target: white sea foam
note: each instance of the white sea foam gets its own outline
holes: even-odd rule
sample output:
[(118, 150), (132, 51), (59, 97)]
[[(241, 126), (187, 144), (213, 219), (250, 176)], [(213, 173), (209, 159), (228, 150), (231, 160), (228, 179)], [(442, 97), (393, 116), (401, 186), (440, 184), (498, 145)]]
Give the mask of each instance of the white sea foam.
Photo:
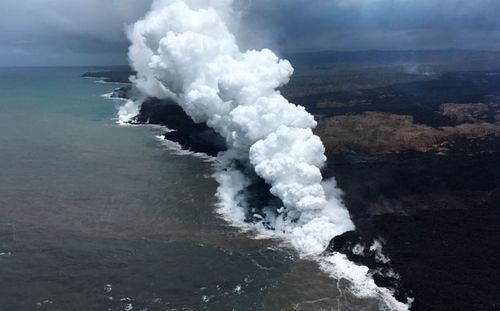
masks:
[(110, 93), (101, 94), (101, 97), (103, 97), (107, 99), (113, 99), (113, 92), (108, 92)]
[(95, 80), (94, 83), (103, 84), (107, 84), (122, 85), (127, 84), (123, 82), (107, 81), (103, 79), (99, 79), (101, 80)]
[[(217, 158), (200, 152), (196, 152), (184, 149), (181, 144), (178, 143), (167, 139), (162, 135), (156, 135), (155, 137), (161, 144), (163, 146), (173, 153), (173, 154), (180, 155), (187, 155), (200, 158), (204, 160), (206, 162), (216, 162)], [(164, 128), (166, 132), (169, 132), (173, 130), (171, 130), (167, 128)]]
[(323, 256), (317, 259), (321, 269), (336, 279), (344, 279), (348, 280), (353, 284), (350, 288), (351, 292), (355, 295), (362, 298), (370, 298), (374, 297), (379, 299), (384, 303), (379, 306), (379, 310), (408, 310), (411, 305), (411, 299), (409, 304), (405, 304), (396, 300), (393, 295), (394, 294), (392, 290), (385, 288), (378, 287), (375, 283), (368, 268), (364, 266), (358, 265), (348, 260), (348, 258), (343, 254), (335, 253), (328, 256)]
[(131, 100), (127, 100), (124, 104), (119, 107), (118, 114), (118, 123), (122, 125), (125, 125), (130, 124), (130, 121), (139, 114), (140, 110), (140, 105), (138, 105), (136, 101)]
[(107, 99), (119, 101), (125, 101), (125, 102), (129, 100), (126, 98), (116, 97), (114, 96), (114, 92), (110, 92), (108, 93), (102, 94), (101, 97), (103, 97)]

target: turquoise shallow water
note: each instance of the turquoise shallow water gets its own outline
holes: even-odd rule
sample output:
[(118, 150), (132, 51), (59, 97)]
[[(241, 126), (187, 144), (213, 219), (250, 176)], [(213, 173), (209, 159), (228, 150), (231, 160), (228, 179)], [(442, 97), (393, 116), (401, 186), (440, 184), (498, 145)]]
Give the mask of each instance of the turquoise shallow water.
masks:
[(215, 182), (211, 177), (213, 164), (196, 157), (175, 155), (152, 138), (162, 130), (148, 127), (120, 127), (113, 122), (117, 103), (101, 97), (119, 85), (97, 83), (93, 80), (80, 78), (82, 72), (104, 68), (2, 68), (0, 75), (0, 310), (298, 310), (336, 309), (338, 303), (345, 304), (349, 296), (339, 296), (336, 283), (322, 274), (314, 263), (297, 259), (295, 253), (276, 247), (275, 241), (255, 240), (230, 227), (216, 216), (214, 204)]

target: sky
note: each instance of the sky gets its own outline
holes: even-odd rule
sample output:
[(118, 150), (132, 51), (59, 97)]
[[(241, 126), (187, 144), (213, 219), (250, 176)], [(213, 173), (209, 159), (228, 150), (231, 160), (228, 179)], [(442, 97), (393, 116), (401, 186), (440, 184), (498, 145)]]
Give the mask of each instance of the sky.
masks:
[[(330, 50), (401, 50), (457, 48), (487, 50), (500, 50), (500, 1), (496, 0), (236, 0), (236, 7), (241, 13), (241, 24), (238, 31), (238, 37), (243, 48), (259, 48), (268, 47), (281, 53)], [(100, 65), (127, 65), (127, 52), (128, 42), (124, 32), (126, 26), (143, 16), (150, 6), (152, 0), (0, 0), (0, 10), (3, 14), (0, 20), (0, 66)]]

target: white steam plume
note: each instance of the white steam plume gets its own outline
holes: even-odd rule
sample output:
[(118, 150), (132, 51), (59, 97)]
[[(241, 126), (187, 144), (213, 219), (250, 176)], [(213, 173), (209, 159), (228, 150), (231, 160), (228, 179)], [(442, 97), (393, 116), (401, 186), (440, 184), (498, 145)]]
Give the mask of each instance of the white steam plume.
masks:
[[(278, 215), (269, 213), (267, 221), (301, 253), (307, 255), (319, 255), (324, 251), (333, 237), (355, 228), (348, 212), (341, 202), (335, 184), (323, 182), (320, 170), (326, 161), (322, 141), (311, 131), (316, 125), (314, 118), (304, 108), (288, 102), (277, 89), (287, 83), (293, 72), (291, 64), (285, 60), (281, 60), (269, 49), (240, 51), (235, 38), (228, 28), (228, 20), (232, 14), (230, 0), (218, 1), (201, 1), (161, 0), (155, 2), (150, 12), (130, 28), (128, 36), (132, 44), (129, 51), (130, 62), (137, 75), (132, 80), (136, 87), (144, 94), (162, 99), (169, 98), (175, 100), (195, 122), (204, 122), (225, 138), (228, 146), (228, 151), (218, 157), (229, 166), (217, 177), (220, 183), (219, 197), (223, 203), (231, 204), (238, 201), (237, 197), (249, 182), (244, 175), (229, 167), (234, 161), (253, 167), (256, 173), (271, 186), (271, 193), (282, 200), (284, 206), (278, 211)], [(238, 216), (242, 218), (245, 213), (239, 212)]]
[(205, 122), (226, 139), (229, 149), (224, 158), (249, 163), (255, 168), (256, 173), (272, 186), (271, 193), (282, 200), (285, 208), (283, 213), (290, 224), (289, 229), (297, 235), (305, 235), (296, 241), (296, 246), (305, 252), (320, 253), (326, 248), (331, 238), (354, 227), (345, 208), (337, 208), (338, 215), (327, 212), (330, 204), (323, 188), (320, 169), (326, 161), (322, 141), (311, 131), (316, 125), (314, 118), (302, 107), (289, 103), (276, 89), (288, 82), (293, 70), (289, 62), (280, 59), (270, 50), (240, 52), (234, 37), (229, 31), (219, 11), (229, 12), (229, 2), (219, 2), (218, 11), (212, 7), (200, 8), (199, 3), (190, 1), (190, 5), (198, 8), (193, 9), (184, 1), (158, 1), (151, 12), (142, 20), (137, 22), (130, 30), (129, 37), (132, 42), (130, 49), (130, 60), (137, 73), (134, 83), (143, 93), (160, 98), (173, 98), (197, 122)]

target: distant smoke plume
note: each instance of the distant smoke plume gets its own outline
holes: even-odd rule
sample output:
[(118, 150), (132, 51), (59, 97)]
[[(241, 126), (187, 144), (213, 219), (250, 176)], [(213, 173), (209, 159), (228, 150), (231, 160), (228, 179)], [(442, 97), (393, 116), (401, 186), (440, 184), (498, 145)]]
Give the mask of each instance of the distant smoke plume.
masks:
[(426, 65), (414, 64), (407, 64), (403, 65), (403, 71), (408, 74), (412, 75), (431, 76), (435, 74), (431, 66)]
[[(265, 211), (262, 227), (273, 228), (275, 233), (291, 243), (297, 250), (306, 255), (319, 255), (324, 251), (332, 238), (354, 228), (348, 212), (339, 199), (339, 193), (333, 181), (324, 183), (320, 170), (326, 162), (322, 141), (311, 131), (316, 125), (314, 118), (302, 107), (289, 103), (277, 89), (287, 83), (293, 72), (292, 65), (288, 61), (280, 59), (269, 49), (240, 51), (235, 38), (228, 28), (228, 20), (233, 14), (230, 1), (182, 1), (168, 0), (154, 2), (152, 10), (130, 28), (128, 35), (132, 44), (129, 51), (130, 62), (137, 74), (132, 83), (144, 94), (162, 99), (168, 98), (176, 101), (195, 122), (204, 122), (226, 139), (229, 150), (218, 156), (224, 166), (217, 178), (220, 184), (218, 195), (223, 205), (222, 209), (240, 220), (244, 217), (237, 205), (242, 192), (252, 181), (236, 167), (249, 167), (270, 186), (271, 193), (282, 201), (283, 205), (280, 209)], [(126, 110), (134, 112), (133, 105), (129, 103)]]

